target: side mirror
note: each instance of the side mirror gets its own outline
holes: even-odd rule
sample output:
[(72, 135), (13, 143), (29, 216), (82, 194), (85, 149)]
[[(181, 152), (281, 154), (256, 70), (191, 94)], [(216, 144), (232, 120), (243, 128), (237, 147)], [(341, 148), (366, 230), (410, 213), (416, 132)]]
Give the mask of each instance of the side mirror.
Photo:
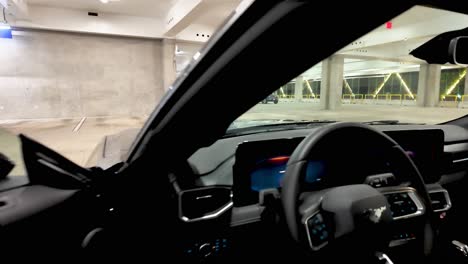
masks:
[(185, 222), (193, 222), (215, 218), (227, 211), (233, 206), (231, 189), (229, 187), (221, 186), (212, 186), (208, 187), (204, 187), (196, 189), (180, 191), (179, 196), (179, 218)]
[(451, 63), (463, 66), (468, 66), (468, 36), (461, 36), (452, 39), (449, 44), (449, 57), (451, 61)]

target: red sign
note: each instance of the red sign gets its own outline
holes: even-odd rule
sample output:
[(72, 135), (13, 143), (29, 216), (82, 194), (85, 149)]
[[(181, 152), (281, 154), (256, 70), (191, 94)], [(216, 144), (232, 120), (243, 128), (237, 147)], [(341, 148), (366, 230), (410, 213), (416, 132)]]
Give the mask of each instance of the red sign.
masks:
[(386, 27), (387, 29), (391, 29), (392, 27), (392, 21), (391, 23), (390, 21), (386, 23)]

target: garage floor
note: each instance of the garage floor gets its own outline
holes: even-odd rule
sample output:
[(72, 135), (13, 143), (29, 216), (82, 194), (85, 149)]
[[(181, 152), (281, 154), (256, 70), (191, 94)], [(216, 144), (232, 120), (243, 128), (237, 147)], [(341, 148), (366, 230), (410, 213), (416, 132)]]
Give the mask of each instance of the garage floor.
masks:
[(0, 124), (0, 127), (4, 128), (16, 134), (22, 133), (55, 150), (78, 164), (83, 165), (86, 163), (93, 150), (102, 139), (106, 135), (114, 134), (129, 128), (141, 128), (146, 120), (142, 118), (87, 118), (78, 130), (74, 130), (82, 119), (49, 120), (29, 121), (13, 122)]
[(449, 107), (424, 108), (413, 106), (387, 105), (369, 104), (344, 104), (340, 109), (331, 111), (320, 110), (319, 103), (295, 103), (281, 102), (277, 104), (258, 104), (241, 117), (244, 119), (283, 119), (306, 120), (324, 120), (353, 121), (360, 122), (378, 120), (398, 120), (402, 122), (436, 124), (457, 118), (462, 116), (468, 114), (468, 109), (463, 108)]
[[(258, 104), (240, 118), (245, 119), (263, 119), (328, 120), (351, 121), (392, 120), (399, 120), (405, 122), (436, 124), (468, 114), (468, 109), (456, 108), (421, 108), (413, 106), (367, 105), (343, 105), (341, 109), (334, 111), (320, 111), (317, 103), (282, 103), (278, 104)], [(81, 120), (77, 119), (55, 120), (41, 120), (14, 122), (2, 122), (0, 126), (16, 134), (22, 133), (40, 142), (64, 155), (73, 161), (81, 165), (85, 164), (94, 148), (105, 135), (114, 134), (129, 128), (141, 128), (147, 118), (87, 118), (80, 128), (76, 132), (74, 130)]]

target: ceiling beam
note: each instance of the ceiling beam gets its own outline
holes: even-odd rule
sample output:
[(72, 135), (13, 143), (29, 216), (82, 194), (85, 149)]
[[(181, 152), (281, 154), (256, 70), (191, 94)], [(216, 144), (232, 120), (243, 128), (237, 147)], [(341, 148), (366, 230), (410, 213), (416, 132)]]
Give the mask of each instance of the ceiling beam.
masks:
[(438, 35), (445, 32), (465, 28), (468, 23), (468, 16), (458, 13), (446, 13), (437, 18), (424, 20), (425, 21), (407, 25), (387, 30), (382, 30), (371, 32), (368, 34), (355, 41), (341, 50), (340, 53), (349, 51), (398, 42), (415, 39), (426, 38)]
[(175, 36), (191, 24), (192, 24), (195, 19), (199, 17), (202, 13), (203, 8), (207, 3), (203, 0), (179, 0), (169, 11), (165, 21), (166, 22), (166, 26), (164, 35), (168, 37), (173, 37)]
[(357, 59), (369, 61), (380, 61), (399, 62), (403, 62), (419, 64), (423, 64), (426, 62), (424, 61), (411, 56), (401, 57), (397, 58), (393, 57), (382, 56), (364, 55), (359, 55), (342, 53), (343, 56), (344, 54), (345, 59)]
[(405, 41), (392, 42), (385, 44), (369, 47), (346, 51), (340, 54), (353, 55), (371, 57), (379, 57), (385, 60), (389, 59), (406, 60), (410, 52), (416, 48), (423, 44), (435, 36), (430, 36), (422, 38), (412, 39)]
[(161, 19), (146, 17), (129, 16), (111, 13), (100, 12), (98, 17), (92, 16), (88, 16), (86, 10), (73, 9), (67, 8), (54, 8), (42, 6), (31, 5), (29, 8), (29, 19), (16, 19), (13, 21), (9, 21), (9, 24), (16, 29), (34, 29), (51, 30), (69, 32), (99, 34), (117, 36), (137, 37), (146, 38), (163, 38), (163, 24)]

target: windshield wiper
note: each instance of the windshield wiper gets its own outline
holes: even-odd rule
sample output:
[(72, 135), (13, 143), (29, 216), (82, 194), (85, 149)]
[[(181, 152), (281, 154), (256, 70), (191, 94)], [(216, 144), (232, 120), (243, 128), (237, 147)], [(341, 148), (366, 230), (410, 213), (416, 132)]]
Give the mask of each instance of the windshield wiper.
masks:
[(426, 123), (417, 123), (401, 122), (398, 120), (376, 120), (374, 121), (361, 122), (364, 124), (371, 125), (423, 125)]
[(315, 120), (311, 121), (301, 120), (303, 121), (286, 122), (267, 124), (258, 125), (232, 129), (228, 130), (224, 136), (225, 137), (229, 137), (243, 135), (251, 134), (268, 132), (277, 131), (291, 130), (296, 129), (304, 129), (308, 128), (312, 126), (333, 123), (338, 122), (331, 120)]

